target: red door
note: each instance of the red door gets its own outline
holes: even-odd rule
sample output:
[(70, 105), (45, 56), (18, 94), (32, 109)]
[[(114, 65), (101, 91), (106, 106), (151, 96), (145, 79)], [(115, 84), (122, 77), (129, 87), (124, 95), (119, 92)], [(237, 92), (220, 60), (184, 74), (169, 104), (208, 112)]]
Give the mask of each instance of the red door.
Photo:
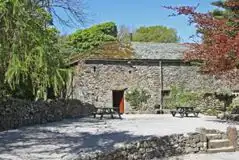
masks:
[(119, 113), (123, 114), (124, 112), (124, 91), (113, 91), (113, 106)]

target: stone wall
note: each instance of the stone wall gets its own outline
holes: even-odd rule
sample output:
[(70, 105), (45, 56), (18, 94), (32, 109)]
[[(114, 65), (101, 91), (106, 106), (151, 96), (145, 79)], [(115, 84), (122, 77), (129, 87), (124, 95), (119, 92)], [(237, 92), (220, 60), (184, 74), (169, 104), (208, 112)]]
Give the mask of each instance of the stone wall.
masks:
[(167, 136), (159, 137), (152, 137), (148, 138), (138, 141), (124, 144), (120, 147), (114, 150), (109, 151), (104, 153), (102, 152), (93, 153), (82, 155), (76, 160), (89, 160), (87, 159), (96, 160), (114, 160), (123, 160), (121, 159), (130, 160), (149, 160), (155, 158), (161, 158), (181, 155), (185, 154), (196, 153), (201, 153), (206, 152), (207, 146), (206, 137), (201, 134), (196, 132), (194, 133), (190, 133), (185, 135), (181, 134), (176, 134)]
[(205, 152), (206, 150), (206, 142), (202, 142), (200, 138), (200, 134), (196, 133), (185, 136), (182, 134), (177, 134), (168, 136), (160, 137), (153, 137), (143, 140), (126, 144), (122, 147), (110, 152), (106, 153), (96, 153), (82, 156), (78, 159), (76, 160), (89, 160), (87, 159), (96, 160), (114, 160), (120, 160), (124, 159), (131, 160), (149, 160), (155, 158), (159, 158), (168, 157), (186, 154), (192, 153)]
[(208, 148), (210, 143), (209, 140), (213, 137), (209, 138), (208, 136), (215, 135), (220, 137), (220, 139), (227, 139), (230, 141), (234, 140), (235, 144), (232, 151), (236, 151), (239, 143), (238, 139), (239, 133), (236, 129), (232, 127), (228, 127), (227, 131), (223, 132), (216, 130), (211, 129), (199, 128), (194, 133), (182, 134), (175, 134), (167, 136), (159, 137), (151, 137), (143, 139), (138, 141), (122, 144), (117, 148), (110, 150), (106, 152), (94, 152), (86, 154), (82, 154), (77, 160), (123, 160), (121, 159), (128, 160), (148, 160), (156, 158), (165, 158), (187, 154), (204, 153), (209, 152)]
[[(85, 102), (90, 103), (98, 107), (112, 107), (112, 90), (123, 90), (130, 91), (136, 88), (141, 88), (146, 90), (150, 93), (151, 97), (148, 101), (147, 106), (153, 106), (159, 98), (158, 94), (159, 92), (159, 87), (160, 83), (159, 78), (159, 68), (156, 66), (145, 67), (143, 66), (137, 66), (134, 68), (127, 66), (122, 66), (114, 65), (110, 66), (104, 65), (85, 65), (83, 71), (76, 75), (74, 85), (74, 93), (73, 97), (81, 100)], [(126, 110), (131, 111), (129, 105), (126, 101)], [(152, 107), (146, 107), (145, 111), (152, 111)], [(95, 73), (94, 71), (93, 67), (96, 67)]]
[(201, 74), (200, 73), (199, 67), (195, 66), (164, 66), (163, 69), (163, 76), (164, 88), (167, 89), (172, 85), (184, 86), (187, 89), (194, 91), (203, 91), (212, 92), (212, 93), (223, 87), (227, 87), (227, 83), (219, 79), (217, 79), (213, 76), (212, 76)]
[(0, 106), (0, 131), (4, 131), (5, 130), (18, 128), (24, 126), (26, 126), (36, 124), (42, 124), (50, 122), (59, 121), (63, 120), (65, 118), (72, 118), (89, 115), (93, 110), (94, 108), (95, 107), (89, 104), (84, 104), (82, 103), (78, 100), (56, 100), (47, 102), (43, 101), (40, 101), (32, 102), (24, 100), (14, 99), (8, 98), (10, 99), (3, 100), (1, 101)]
[[(112, 90), (125, 90), (125, 92), (129, 92), (136, 88), (140, 88), (146, 90), (150, 93), (151, 97), (146, 104), (139, 109), (140, 112), (153, 113), (155, 112), (154, 106), (157, 104), (160, 104), (161, 89), (160, 84), (160, 80), (161, 74), (159, 65), (153, 65), (147, 62), (149, 64), (137, 65), (107, 64), (89, 64), (79, 63), (78, 67), (80, 68), (74, 78), (73, 94), (73, 98), (92, 104), (98, 107), (112, 107)], [(220, 88), (228, 86), (227, 84), (220, 80), (212, 76), (202, 75), (198, 72), (199, 68), (195, 66), (181, 66), (167, 65), (162, 65), (163, 81), (164, 90), (169, 90), (171, 85), (176, 85), (183, 86), (187, 89), (192, 90), (196, 92), (199, 91), (214, 92)], [(125, 108), (126, 112), (132, 112), (132, 108), (126, 100), (125, 102)], [(205, 106), (209, 105), (205, 103)]]

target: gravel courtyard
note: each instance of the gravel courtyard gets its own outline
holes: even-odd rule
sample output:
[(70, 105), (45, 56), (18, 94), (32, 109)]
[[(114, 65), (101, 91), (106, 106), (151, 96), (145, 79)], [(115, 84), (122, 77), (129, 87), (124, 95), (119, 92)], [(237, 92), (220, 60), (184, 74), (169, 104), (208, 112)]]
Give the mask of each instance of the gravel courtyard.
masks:
[[(34, 160), (43, 159), (48, 160), (73, 159), (85, 152), (89, 152), (99, 150), (103, 151), (106, 150), (111, 149), (123, 142), (136, 140), (145, 137), (153, 135), (160, 136), (176, 133), (181, 133), (194, 132), (196, 128), (203, 127), (225, 131), (229, 125), (233, 125), (239, 129), (239, 124), (230, 124), (216, 119), (212, 117), (200, 116), (200, 118), (181, 118), (173, 117), (170, 115), (124, 115), (123, 120), (115, 119), (104, 119), (102, 120), (90, 118), (86, 118), (71, 120), (65, 120), (61, 122), (52, 123), (45, 125), (40, 125), (2, 132), (0, 134), (0, 159), (13, 160)], [(233, 160), (239, 158), (239, 152), (235, 153), (225, 153), (205, 155), (188, 155), (180, 158), (185, 160), (198, 159), (202, 159)]]

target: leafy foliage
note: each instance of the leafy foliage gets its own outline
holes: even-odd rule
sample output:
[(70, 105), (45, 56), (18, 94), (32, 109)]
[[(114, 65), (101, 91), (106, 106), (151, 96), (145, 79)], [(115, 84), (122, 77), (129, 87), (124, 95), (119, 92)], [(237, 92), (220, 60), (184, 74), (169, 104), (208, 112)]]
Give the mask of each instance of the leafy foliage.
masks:
[(93, 26), (87, 29), (77, 31), (71, 35), (70, 34), (69, 41), (69, 45), (73, 46), (74, 47), (76, 52), (81, 53), (91, 50), (101, 45), (106, 42), (109, 42), (116, 41), (117, 33), (117, 26), (112, 22), (107, 22), (109, 23), (105, 23)]
[(173, 29), (162, 26), (152, 26), (148, 27), (141, 27), (138, 29), (136, 31), (133, 35), (133, 41), (144, 42), (150, 42), (167, 43), (175, 43), (179, 41), (179, 37), (177, 36), (177, 32)]
[(133, 55), (133, 50), (130, 43), (126, 43), (124, 42), (118, 41), (117, 36), (117, 28), (114, 22), (108, 22), (106, 23), (105, 23), (93, 26), (87, 29), (81, 30), (76, 31), (76, 32), (69, 36), (68, 41), (66, 44), (70, 47), (66, 47), (68, 48), (73, 52), (74, 52), (71, 57), (71, 61), (86, 58), (131, 58)]
[(203, 96), (200, 98), (197, 104), (197, 105), (200, 109), (201, 112), (206, 115), (215, 116), (219, 113), (220, 113), (222, 109), (224, 106), (224, 105), (223, 101), (219, 100), (216, 95), (215, 93), (204, 92)]
[(52, 88), (55, 96), (60, 94), (61, 89), (65, 87), (66, 83), (70, 76), (70, 70), (64, 68), (65, 62), (63, 58), (59, 53), (57, 45), (58, 39), (57, 41), (58, 34), (57, 30), (48, 26), (51, 20), (51, 16), (44, 9), (25, 0), (9, 0), (5, 1), (0, 1), (0, 53), (1, 57), (0, 61), (1, 69), (1, 75), (5, 75), (5, 77), (1, 79), (1, 83), (5, 85), (6, 90), (8, 90), (8, 94), (22, 98), (26, 98), (30, 99), (37, 98), (41, 98), (46, 99), (48, 96), (48, 92), (49, 88)]
[(125, 99), (126, 97), (126, 99), (130, 104), (135, 109), (142, 107), (142, 105), (148, 101), (151, 96), (146, 90), (142, 89), (137, 89), (137, 88), (131, 91), (132, 92), (127, 92), (126, 95)]
[(182, 87), (175, 86), (171, 86), (171, 90), (169, 98), (165, 99), (165, 101), (166, 107), (171, 109), (176, 107), (185, 106), (195, 106), (195, 101), (199, 100), (201, 96), (201, 94), (189, 91), (187, 91)]
[[(202, 37), (202, 43), (197, 43), (191, 44), (190, 50), (186, 53), (185, 58), (186, 61), (197, 60), (203, 61), (202, 66), (202, 71), (213, 74), (217, 75), (221, 75), (229, 71), (234, 74), (229, 75), (237, 75), (238, 71), (239, 63), (239, 0), (226, 0), (213, 3), (215, 5), (223, 9), (212, 12), (206, 13), (200, 13), (196, 11), (196, 7), (191, 7), (187, 6), (181, 7), (165, 7), (175, 11), (179, 15), (185, 15), (189, 16), (189, 22), (195, 25), (199, 31), (199, 36)], [(230, 76), (227, 78), (231, 79), (236, 78)]]
[(69, 44), (69, 39), (67, 35), (58, 35), (57, 38), (58, 36), (57, 40), (58, 38), (58, 43), (55, 44), (59, 50), (60, 51), (60, 55), (64, 57), (64, 59), (68, 60), (71, 56), (72, 55), (76, 53), (76, 51), (74, 47), (70, 45)]
[(228, 112), (234, 114), (239, 114), (239, 97), (235, 97), (237, 98), (233, 99), (232, 103), (230, 105), (227, 109)]

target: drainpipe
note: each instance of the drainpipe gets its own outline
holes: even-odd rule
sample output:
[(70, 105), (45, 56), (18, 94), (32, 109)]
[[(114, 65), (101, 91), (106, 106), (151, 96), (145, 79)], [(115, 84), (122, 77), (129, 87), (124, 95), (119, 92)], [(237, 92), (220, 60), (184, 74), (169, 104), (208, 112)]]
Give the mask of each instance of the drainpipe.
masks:
[(159, 73), (160, 77), (160, 93), (159, 91), (160, 99), (160, 110), (164, 109), (163, 108), (163, 70), (162, 61), (159, 61), (160, 75)]
[(133, 40), (133, 33), (129, 33), (130, 42), (134, 41)]

